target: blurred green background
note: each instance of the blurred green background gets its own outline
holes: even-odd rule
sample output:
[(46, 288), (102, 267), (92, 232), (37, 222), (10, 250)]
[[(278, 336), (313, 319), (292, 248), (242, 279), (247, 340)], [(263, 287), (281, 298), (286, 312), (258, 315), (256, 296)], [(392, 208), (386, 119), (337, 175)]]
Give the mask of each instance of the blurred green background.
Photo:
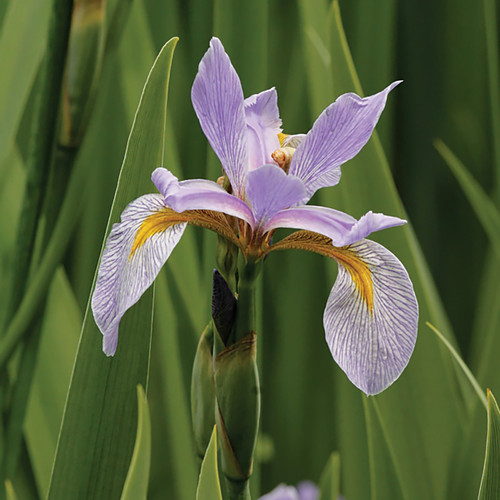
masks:
[[(228, 0), (107, 0), (105, 7), (106, 43), (89, 125), (72, 168), (83, 171), (85, 180), (75, 207), (75, 227), (45, 299), (2, 377), (3, 456), (9, 456), (9, 425), (16, 394), (29, 399), (20, 409), (16, 422), (24, 422), (12, 465), (7, 467), (18, 498), (44, 498), (48, 489), (56, 443), (80, 333), (132, 121), (146, 77), (160, 48), (172, 37), (178, 36), (169, 85), (164, 165), (181, 178), (218, 177), (219, 166), (199, 126), (189, 98), (196, 69), (212, 35), (219, 36), (241, 79), (245, 96), (276, 86), (285, 133), (306, 133), (321, 110), (341, 93), (359, 90), (353, 63), (364, 95), (374, 94), (395, 80), (405, 80), (391, 95), (377, 129), (378, 135), (356, 159), (344, 165), (341, 184), (319, 194), (316, 202), (344, 210), (357, 217), (369, 210), (404, 216), (397, 192), (413, 229), (392, 229), (376, 238), (402, 259), (414, 282), (421, 309), (421, 326), (415, 354), (402, 378), (382, 395), (368, 399), (351, 386), (331, 358), (323, 336), (322, 312), (335, 276), (335, 266), (318, 256), (293, 253), (269, 257), (260, 286), (260, 364), (262, 380), (262, 436), (258, 445), (253, 487), (255, 497), (282, 482), (317, 481), (332, 451), (340, 453), (341, 490), (348, 499), (383, 498), (467, 499), (477, 494), (484, 455), (486, 415), (448, 353), (423, 323), (430, 320), (454, 343), (482, 386), (500, 394), (500, 286), (500, 266), (498, 212), (500, 205), (500, 119), (498, 73), (498, 9), (495, 0), (416, 2), (341, 0), (332, 4), (324, 0), (232, 2)], [(154, 326), (150, 358), (148, 397), (152, 421), (152, 447), (149, 498), (194, 499), (198, 469), (190, 431), (189, 394), (191, 368), (199, 335), (209, 319), (215, 237), (190, 227), (156, 283)], [(48, 0), (6, 0), (0, 4), (0, 164), (0, 325), (9, 326), (8, 305), (16, 278), (16, 241), (36, 112), (52, 2)], [(43, 254), (43, 226), (57, 216), (72, 163), (63, 163), (57, 176), (63, 180), (59, 191), (50, 180), (45, 191), (45, 217), (38, 218), (38, 239), (30, 261), (27, 289)], [(75, 498), (114, 498), (92, 474)], [(441, 155), (434, 141), (441, 140), (462, 163)], [(453, 173), (466, 171), (476, 180), (460, 185)], [(30, 360), (34, 371), (22, 385), (23, 360)], [(41, 330), (30, 359), (22, 349)], [(93, 334), (92, 355), (101, 356), (99, 335)], [(90, 426), (100, 420), (88, 407)], [(134, 422), (136, 393), (129, 394)], [(132, 445), (126, 444), (123, 461), (128, 462)], [(158, 164), (144, 165), (144, 172), (152, 172)], [(130, 429), (131, 444), (136, 430)]]

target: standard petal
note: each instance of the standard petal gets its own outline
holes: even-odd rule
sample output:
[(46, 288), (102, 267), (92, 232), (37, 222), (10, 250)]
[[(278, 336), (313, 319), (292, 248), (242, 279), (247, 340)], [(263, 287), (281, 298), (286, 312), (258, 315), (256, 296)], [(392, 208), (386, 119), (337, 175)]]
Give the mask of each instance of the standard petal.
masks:
[(332, 239), (333, 245), (338, 246), (343, 246), (359, 241), (367, 236), (372, 232), (404, 224), (407, 222), (399, 218), (371, 212), (363, 215), (359, 221), (344, 212), (320, 206), (301, 206), (280, 211), (267, 221), (264, 227), (265, 232), (269, 231), (278, 227), (300, 229), (322, 234)]
[(219, 158), (237, 196), (242, 197), (248, 166), (247, 131), (247, 125), (245, 116), (243, 92), (239, 78), (227, 55), (221, 42), (215, 36), (210, 43), (210, 47), (200, 62), (198, 72), (193, 85), (191, 94), (193, 106), (200, 122), (201, 127), (216, 154)]
[(353, 93), (344, 94), (322, 112), (303, 141), (298, 147), (292, 159), (289, 172), (302, 180), (307, 187), (307, 200), (311, 197), (318, 188), (336, 185), (339, 181), (341, 176), (340, 165), (352, 158), (359, 152), (369, 139), (385, 105), (388, 93), (401, 82), (395, 82), (374, 96), (362, 98)]
[(367, 240), (363, 240), (344, 249), (337, 249), (336, 259), (339, 264), (339, 274), (328, 299), (324, 314), (324, 324), (326, 339), (335, 360), (348, 376), (352, 383), (368, 395), (380, 393), (396, 380), (409, 362), (417, 338), (418, 306), (412, 284), (404, 267), (392, 253), (377, 243)]
[(287, 174), (280, 168), (275, 165), (265, 165), (249, 173), (246, 189), (246, 196), (252, 208), (256, 226), (264, 227), (266, 221), (282, 209), (295, 205), (305, 196), (305, 188), (301, 180), (293, 176)]
[(106, 243), (99, 267), (97, 280), (92, 299), (92, 309), (96, 323), (103, 334), (103, 350), (108, 356), (114, 355), (117, 346), (119, 322), (126, 311), (137, 302), (144, 292), (153, 282), (161, 268), (180, 239), (187, 223), (166, 226), (162, 221), (161, 214), (165, 207), (162, 195), (151, 194), (143, 196), (129, 204), (122, 214), (120, 223), (114, 224)]
[(277, 104), (277, 93), (275, 87), (257, 94), (253, 95), (244, 100), (244, 105), (245, 113), (248, 130), (247, 136), (248, 140), (249, 170), (255, 169), (261, 166), (272, 162), (271, 153), (280, 147), (278, 135), (281, 131), (281, 121)]

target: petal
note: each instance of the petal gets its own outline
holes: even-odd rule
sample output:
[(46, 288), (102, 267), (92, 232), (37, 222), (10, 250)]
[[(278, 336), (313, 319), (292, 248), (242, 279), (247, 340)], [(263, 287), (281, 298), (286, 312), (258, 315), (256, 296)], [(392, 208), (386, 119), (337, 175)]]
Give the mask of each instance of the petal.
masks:
[(309, 481), (303, 481), (297, 485), (297, 489), (299, 496), (300, 500), (317, 500), (319, 497), (319, 489), (313, 482)]
[(352, 383), (368, 395), (374, 395), (384, 390), (398, 378), (408, 363), (416, 343), (418, 318), (418, 306), (412, 284), (404, 267), (392, 253), (377, 243), (367, 240), (362, 241), (338, 251), (336, 259), (339, 264), (339, 274), (328, 299), (324, 314), (324, 324), (326, 339), (335, 360), (348, 376)]
[(92, 309), (96, 323), (103, 334), (103, 351), (108, 355), (114, 355), (117, 346), (119, 322), (126, 311), (135, 304), (154, 280), (173, 249), (182, 236), (186, 223), (165, 226), (158, 215), (165, 209), (162, 195), (151, 194), (143, 196), (129, 204), (122, 214), (120, 223), (114, 224), (102, 255), (92, 301)]
[(235, 196), (228, 193), (217, 183), (203, 179), (196, 179), (183, 181), (179, 182), (175, 176), (169, 171), (163, 167), (159, 167), (152, 173), (152, 179), (159, 191), (163, 194), (166, 204), (174, 210), (178, 212), (183, 212), (186, 210), (213, 210), (237, 217), (244, 220), (249, 223), (252, 228), (254, 227), (254, 219), (251, 210), (245, 202)]
[(269, 493), (259, 498), (259, 500), (301, 500), (297, 491), (294, 487), (285, 485), (286, 484), (280, 484)]
[(281, 121), (277, 104), (277, 93), (275, 87), (257, 94), (253, 95), (244, 100), (246, 121), (248, 129), (247, 135), (248, 141), (249, 169), (251, 170), (272, 162), (271, 153), (280, 147), (278, 135), (281, 131)]
[(280, 168), (275, 165), (265, 165), (255, 170), (249, 172), (246, 190), (246, 195), (251, 206), (254, 217), (257, 225), (263, 227), (266, 221), (282, 209), (292, 206), (300, 201), (305, 196), (305, 188), (301, 180), (293, 176), (288, 175)]
[(339, 181), (341, 176), (340, 165), (352, 158), (359, 152), (369, 139), (385, 105), (388, 93), (401, 82), (397, 81), (392, 84), (382, 91), (372, 96), (362, 98), (353, 93), (348, 93), (341, 96), (333, 103), (325, 109), (315, 122), (305, 139), (300, 145), (292, 159), (289, 172), (302, 180), (307, 187), (308, 200), (318, 188), (336, 185)]
[(226, 53), (220, 41), (214, 37), (210, 43), (210, 47), (200, 62), (198, 72), (193, 85), (191, 94), (193, 105), (202, 129), (211, 145), (221, 162), (236, 195), (242, 197), (248, 165), (247, 142), (247, 125), (245, 117), (243, 92), (239, 78)]
[(326, 207), (314, 206), (301, 206), (280, 211), (267, 221), (264, 228), (265, 232), (279, 227), (301, 229), (311, 231), (322, 234), (332, 239), (333, 245), (338, 246), (344, 246), (361, 240), (372, 232), (407, 223), (400, 218), (369, 212), (358, 221), (346, 213)]

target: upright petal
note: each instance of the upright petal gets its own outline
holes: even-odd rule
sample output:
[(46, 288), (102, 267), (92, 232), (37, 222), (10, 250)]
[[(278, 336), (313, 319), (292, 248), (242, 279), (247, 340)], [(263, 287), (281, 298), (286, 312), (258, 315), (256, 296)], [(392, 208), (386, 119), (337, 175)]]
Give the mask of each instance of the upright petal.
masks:
[(362, 98), (353, 93), (348, 93), (341, 96), (332, 104), (325, 109), (318, 118), (304, 140), (298, 147), (292, 159), (289, 172), (302, 180), (306, 186), (308, 200), (318, 188), (336, 185), (339, 181), (341, 176), (340, 165), (355, 156), (367, 142), (371, 135), (385, 106), (388, 93), (401, 82), (395, 82), (384, 90), (372, 96)]
[(250, 172), (248, 178), (246, 193), (247, 198), (252, 208), (256, 226), (264, 226), (266, 221), (282, 209), (295, 205), (305, 196), (305, 189), (301, 180), (293, 176), (287, 174), (280, 168), (275, 165), (265, 165)]
[(252, 170), (261, 166), (272, 162), (271, 153), (280, 147), (278, 135), (281, 131), (281, 121), (277, 104), (277, 93), (275, 87), (257, 94), (253, 95), (247, 98), (244, 103), (246, 120), (248, 129), (247, 135), (248, 141), (249, 169)]
[(368, 212), (358, 221), (346, 213), (326, 207), (305, 205), (280, 211), (268, 220), (263, 228), (265, 232), (269, 231), (278, 227), (300, 229), (322, 234), (332, 239), (333, 245), (338, 246), (345, 246), (361, 240), (373, 232), (388, 228), (405, 224), (406, 221), (398, 218), (378, 213)]
[(151, 194), (143, 196), (129, 204), (122, 214), (120, 223), (114, 224), (105, 246), (99, 267), (97, 280), (92, 299), (92, 309), (96, 323), (103, 334), (103, 351), (108, 355), (114, 355), (117, 346), (119, 322), (126, 311), (135, 304), (157, 276), (161, 268), (180, 239), (187, 223), (170, 225), (160, 216), (165, 207), (162, 195)]
[(220, 186), (216, 183), (205, 179), (195, 179), (178, 182), (176, 178), (165, 168), (160, 167), (155, 170), (152, 175), (152, 179), (155, 184), (164, 197), (166, 204), (174, 210), (178, 212), (183, 212), (186, 210), (211, 210), (234, 216), (244, 220), (249, 223), (252, 228), (254, 227), (254, 219), (251, 210), (245, 202), (235, 196), (228, 193)]
[(355, 244), (338, 250), (335, 260), (339, 263), (339, 274), (328, 299), (324, 314), (324, 324), (326, 339), (335, 360), (345, 372), (352, 383), (368, 395), (373, 395), (381, 392), (393, 383), (400, 375), (408, 363), (416, 342), (418, 318), (418, 306), (411, 282), (405, 269), (396, 257), (381, 245), (368, 240), (363, 240)]
[(221, 42), (215, 36), (210, 43), (210, 47), (200, 62), (198, 73), (193, 84), (191, 95), (194, 108), (200, 122), (201, 127), (216, 154), (219, 158), (237, 196), (242, 197), (248, 165), (247, 140), (247, 125), (245, 116), (243, 92), (239, 78), (227, 55)]

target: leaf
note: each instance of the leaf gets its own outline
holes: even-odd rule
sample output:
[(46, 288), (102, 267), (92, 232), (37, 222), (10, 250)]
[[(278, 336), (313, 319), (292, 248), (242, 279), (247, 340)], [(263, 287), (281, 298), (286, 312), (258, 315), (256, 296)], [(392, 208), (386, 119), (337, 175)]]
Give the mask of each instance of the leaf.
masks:
[(489, 238), (498, 257), (500, 258), (500, 214), (494, 204), (489, 198), (479, 184), (460, 161), (441, 140), (435, 140), (434, 145), (451, 170), (469, 201)]
[(214, 429), (202, 463), (196, 495), (196, 500), (222, 500), (222, 496), (219, 481), (217, 461), (217, 444), (216, 425)]
[(492, 392), (488, 390), (487, 396), (488, 402), (488, 420), (486, 446), (486, 450), (483, 471), (479, 493), (478, 500), (496, 500), (500, 491), (500, 410)]
[(6, 479), (8, 480), (5, 480), (6, 500), (17, 500), (17, 496), (16, 495), (12, 484), (10, 480)]
[(138, 409), (137, 435), (133, 454), (129, 469), (122, 494), (121, 500), (145, 500), (147, 496), (151, 455), (151, 427), (148, 403), (143, 387), (139, 384), (137, 387)]
[(319, 482), (320, 492), (319, 500), (337, 500), (340, 493), (340, 455), (334, 451), (330, 456), (326, 465), (323, 471)]
[[(101, 351), (101, 336), (87, 307), (58, 445), (49, 493), (49, 499), (63, 499), (79, 497), (116, 498), (121, 494), (132, 453), (137, 410), (134, 396), (137, 384), (147, 385), (151, 333), (153, 292), (151, 288), (125, 316), (120, 326), (121, 338), (117, 353), (114, 358), (106, 358)], [(106, 234), (129, 202), (139, 196), (150, 191), (150, 173), (163, 160), (163, 152), (168, 84), (172, 58), (177, 39), (173, 37), (161, 50), (152, 68), (142, 94), (128, 142), (108, 225)]]

